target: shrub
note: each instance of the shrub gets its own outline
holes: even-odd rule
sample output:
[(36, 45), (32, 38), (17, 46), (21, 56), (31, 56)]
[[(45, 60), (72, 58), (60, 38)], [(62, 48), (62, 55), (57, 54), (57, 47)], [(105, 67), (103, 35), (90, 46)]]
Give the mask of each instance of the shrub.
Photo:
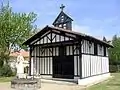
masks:
[(118, 72), (118, 68), (117, 65), (110, 65), (109, 68), (111, 73), (116, 72)]
[(6, 64), (4, 66), (0, 68), (0, 76), (7, 76), (8, 77), (13, 75), (13, 73), (10, 66)]
[(16, 67), (13, 71), (12, 69), (12, 76), (15, 76), (17, 74), (17, 70)]

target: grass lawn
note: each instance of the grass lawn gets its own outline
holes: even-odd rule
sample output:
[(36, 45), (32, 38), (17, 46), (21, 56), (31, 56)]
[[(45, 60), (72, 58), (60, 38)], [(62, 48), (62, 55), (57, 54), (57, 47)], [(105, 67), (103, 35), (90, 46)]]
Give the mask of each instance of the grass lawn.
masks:
[(94, 85), (88, 88), (87, 90), (120, 90), (120, 73), (112, 73), (112, 77), (113, 75), (114, 77), (108, 80), (96, 85)]
[(13, 77), (0, 77), (0, 83), (5, 82), (10, 82), (11, 81)]

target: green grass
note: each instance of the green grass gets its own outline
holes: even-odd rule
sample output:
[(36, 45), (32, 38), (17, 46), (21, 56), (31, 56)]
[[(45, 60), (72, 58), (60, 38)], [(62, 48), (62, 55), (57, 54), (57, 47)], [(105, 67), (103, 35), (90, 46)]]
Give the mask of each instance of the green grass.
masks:
[(87, 90), (120, 90), (120, 73), (112, 73), (113, 78), (110, 79), (99, 84), (91, 86), (92, 87), (87, 88)]
[(3, 82), (9, 82), (14, 78), (12, 77), (0, 77), (0, 83)]

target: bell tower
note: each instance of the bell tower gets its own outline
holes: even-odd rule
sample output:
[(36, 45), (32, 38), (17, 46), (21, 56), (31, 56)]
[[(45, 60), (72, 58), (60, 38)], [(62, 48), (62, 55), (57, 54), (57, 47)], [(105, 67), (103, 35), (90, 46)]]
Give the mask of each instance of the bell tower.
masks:
[(63, 9), (66, 7), (62, 4), (60, 8), (61, 10), (60, 14), (59, 14), (53, 23), (54, 26), (57, 27), (62, 28), (68, 30), (72, 30), (72, 21), (73, 21), (68, 15), (64, 13)]

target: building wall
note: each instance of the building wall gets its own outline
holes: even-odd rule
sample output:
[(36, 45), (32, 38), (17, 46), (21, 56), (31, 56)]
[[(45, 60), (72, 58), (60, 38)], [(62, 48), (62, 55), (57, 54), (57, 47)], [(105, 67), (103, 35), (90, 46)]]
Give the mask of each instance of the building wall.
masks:
[[(60, 55), (59, 54), (59, 47), (55, 47), (52, 49), (53, 48), (44, 48), (44, 49), (39, 51), (39, 47), (35, 47), (32, 53), (31, 64), (31, 73), (32, 75), (34, 70), (34, 73), (40, 74), (44, 75), (44, 74), (48, 75), (52, 75), (53, 73), (52, 74), (53, 70), (52, 72), (53, 68), (53, 58), (51, 57), (56, 56)], [(74, 58), (74, 75), (76, 76), (80, 76), (80, 64), (79, 59), (80, 61), (79, 56), (79, 51), (76, 47), (76, 45), (72, 46), (66, 46), (66, 55), (75, 55)], [(52, 55), (52, 51), (53, 49), (53, 54)]]
[[(76, 77), (80, 77), (82, 73), (82, 78), (90, 77), (91, 76), (100, 74), (109, 72), (109, 66), (108, 53), (107, 49), (109, 49), (103, 45), (96, 43), (98, 42), (94, 43), (86, 40), (82, 40), (81, 43), (81, 45), (77, 43), (78, 44), (73, 43), (75, 44), (65, 46), (66, 48), (66, 55), (74, 55), (74, 76)], [(59, 42), (70, 41), (68, 40), (73, 40), (72, 38), (56, 34), (57, 33), (51, 33), (49, 32), (44, 35), (40, 37), (42, 38), (33, 44), (35, 45), (32, 49), (32, 53), (31, 58), (32, 62), (30, 62), (35, 64), (31, 64), (31, 74), (33, 74), (33, 71), (38, 74), (48, 75), (52, 75), (53, 65), (53, 56), (58, 56), (59, 54), (59, 47), (49, 48), (44, 48), (39, 46), (39, 45), (44, 44)], [(81, 53), (78, 51), (81, 50)], [(78, 47), (81, 46), (80, 48)]]
[[(97, 54), (95, 54), (95, 50), (94, 46), (95, 44), (91, 42), (84, 40), (82, 43), (82, 78), (84, 78), (96, 75), (105, 73), (109, 72), (109, 61), (108, 56), (107, 47), (105, 47), (106, 49), (105, 51), (107, 52), (104, 52), (104, 46), (99, 44), (97, 44)], [(105, 53), (107, 54), (104, 54)]]
[(99, 74), (101, 74), (109, 72), (109, 62), (108, 57), (97, 56), (89, 55), (82, 55), (82, 78), (93, 76)]

